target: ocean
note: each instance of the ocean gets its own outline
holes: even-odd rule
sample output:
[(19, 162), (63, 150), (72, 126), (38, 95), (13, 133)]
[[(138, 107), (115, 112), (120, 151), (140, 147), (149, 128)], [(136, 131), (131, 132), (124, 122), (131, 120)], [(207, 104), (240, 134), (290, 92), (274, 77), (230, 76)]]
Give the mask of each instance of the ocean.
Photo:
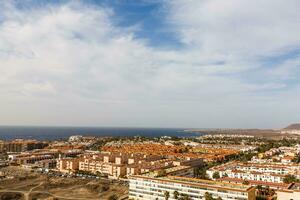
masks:
[(1, 140), (24, 139), (50, 140), (65, 139), (72, 135), (97, 136), (135, 136), (137, 135), (149, 137), (170, 136), (184, 137), (188, 137), (199, 136), (199, 133), (195, 133), (185, 132), (185, 129), (165, 128), (127, 128), (105, 127), (40, 127), (18, 126), (0, 126), (0, 138)]

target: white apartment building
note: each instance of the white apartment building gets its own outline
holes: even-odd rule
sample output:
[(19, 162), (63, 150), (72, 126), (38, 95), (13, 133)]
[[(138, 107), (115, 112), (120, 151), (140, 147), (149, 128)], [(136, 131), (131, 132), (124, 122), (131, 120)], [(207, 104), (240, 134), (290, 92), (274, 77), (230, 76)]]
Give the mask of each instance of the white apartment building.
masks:
[(285, 175), (290, 174), (296, 175), (296, 177), (300, 177), (300, 165), (296, 164), (286, 164), (284, 165), (280, 164), (262, 163), (258, 164), (252, 163), (239, 163), (233, 162), (227, 164), (211, 168), (207, 172), (209, 178), (213, 179), (213, 175), (215, 172), (219, 173), (220, 177), (225, 177), (227, 176), (231, 178), (236, 178), (250, 180), (270, 182), (277, 183), (282, 183)]
[(240, 184), (231, 184), (212, 181), (203, 180), (199, 179), (175, 176), (157, 177), (145, 176), (147, 175), (141, 176), (133, 176), (129, 177), (129, 199), (140, 200), (153, 200), (151, 199), (165, 200), (165, 193), (168, 192), (169, 194), (169, 200), (175, 200), (174, 191), (177, 191), (181, 195), (187, 195), (193, 200), (205, 199), (205, 194), (209, 193), (215, 198), (220, 197), (224, 200), (255, 200), (255, 188), (253, 187)]
[(300, 183), (295, 183), (293, 184), (287, 189), (278, 190), (276, 193), (277, 193), (277, 200), (299, 200), (300, 198)]
[[(284, 175), (274, 174), (267, 173), (253, 172), (247, 172), (235, 170), (232, 171), (220, 172), (220, 177), (224, 177), (227, 176), (230, 178), (236, 178), (246, 180), (262, 181), (266, 182), (279, 183), (283, 183)], [(213, 178), (212, 177), (214, 172), (208, 171), (209, 177)]]
[(287, 164), (269, 163), (262, 164), (260, 163), (237, 163), (236, 165), (235, 163), (236, 169), (246, 171), (252, 171), (264, 173), (284, 174), (288, 174), (298, 172), (296, 171), (300, 171), (300, 165), (298, 164), (291, 164), (293, 163)]

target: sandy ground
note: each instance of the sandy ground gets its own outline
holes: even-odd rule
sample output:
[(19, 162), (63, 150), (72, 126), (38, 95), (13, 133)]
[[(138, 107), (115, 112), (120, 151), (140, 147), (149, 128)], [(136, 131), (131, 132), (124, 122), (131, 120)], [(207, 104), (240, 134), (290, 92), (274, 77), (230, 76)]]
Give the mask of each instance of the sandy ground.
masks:
[(106, 180), (91, 180), (76, 178), (48, 177), (48, 176), (17, 167), (10, 166), (5, 168), (0, 168), (0, 172), (2, 172), (8, 177), (13, 176), (12, 180), (7, 178), (0, 180), (0, 200), (14, 200), (12, 199), (21, 200), (67, 200), (91, 200), (108, 199), (111, 195), (115, 194), (122, 199), (127, 196), (128, 190), (127, 186), (119, 183), (111, 183)]

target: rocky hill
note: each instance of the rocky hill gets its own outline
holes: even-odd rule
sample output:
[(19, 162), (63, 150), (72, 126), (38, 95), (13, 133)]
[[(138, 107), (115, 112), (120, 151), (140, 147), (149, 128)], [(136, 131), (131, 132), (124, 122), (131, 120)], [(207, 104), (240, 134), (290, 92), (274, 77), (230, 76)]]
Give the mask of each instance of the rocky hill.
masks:
[(300, 130), (300, 123), (294, 123), (296, 124), (292, 124), (285, 128), (283, 129), (288, 130)]

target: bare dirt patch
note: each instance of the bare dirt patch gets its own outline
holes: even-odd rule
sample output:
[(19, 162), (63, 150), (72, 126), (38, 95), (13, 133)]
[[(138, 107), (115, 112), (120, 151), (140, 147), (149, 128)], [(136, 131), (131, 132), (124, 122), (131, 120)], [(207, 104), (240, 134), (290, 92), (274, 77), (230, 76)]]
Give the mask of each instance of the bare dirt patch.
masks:
[[(0, 180), (0, 194), (11, 195), (16, 195), (14, 196), (5, 196), (3, 197), (5, 200), (10, 198), (10, 200), (16, 199), (17, 200), (21, 200), (26, 199), (22, 196), (29, 196), (29, 200), (54, 200), (52, 199), (61, 200), (87, 200), (85, 199), (94, 200), (98, 199), (104, 200), (108, 199), (111, 195), (116, 194), (120, 197), (123, 197), (127, 194), (128, 190), (127, 186), (124, 185), (117, 182), (112, 183), (111, 181), (106, 180), (74, 178), (62, 177), (50, 177), (44, 174), (41, 174), (17, 167), (7, 167), (6, 169), (2, 168), (0, 171), (5, 170), (6, 176), (10, 176), (12, 177)], [(14, 191), (16, 193), (9, 194)], [(22, 195), (18, 196), (17, 194)]]

